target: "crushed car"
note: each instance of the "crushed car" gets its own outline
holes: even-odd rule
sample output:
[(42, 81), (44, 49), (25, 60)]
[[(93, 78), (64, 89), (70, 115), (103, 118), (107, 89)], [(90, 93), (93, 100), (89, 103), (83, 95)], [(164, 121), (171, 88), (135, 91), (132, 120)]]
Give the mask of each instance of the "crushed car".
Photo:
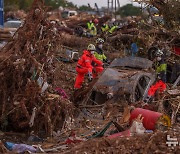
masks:
[[(89, 98), (85, 105), (102, 104), (106, 102), (109, 98), (113, 98), (117, 95), (125, 95), (127, 98), (128, 102), (135, 102), (143, 100), (143, 98), (147, 96), (148, 88), (152, 85), (155, 80), (155, 73), (152, 68), (152, 66), (153, 62), (147, 59), (138, 57), (127, 57), (123, 58), (120, 58), (114, 59), (110, 65), (103, 73), (98, 80), (94, 85)], [(113, 100), (116, 101), (116, 99)]]

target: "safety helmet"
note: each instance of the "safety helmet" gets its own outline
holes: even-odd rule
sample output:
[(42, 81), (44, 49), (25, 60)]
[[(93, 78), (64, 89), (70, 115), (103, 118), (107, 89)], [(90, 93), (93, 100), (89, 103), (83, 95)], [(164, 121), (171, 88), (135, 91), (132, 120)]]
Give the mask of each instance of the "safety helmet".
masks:
[(96, 20), (95, 18), (93, 22), (96, 24), (100, 23), (99, 22), (99, 21), (96, 17)]
[(113, 18), (112, 17), (111, 22), (115, 22), (116, 20), (117, 19)]
[(100, 38), (99, 37), (96, 41), (96, 44), (103, 44), (104, 43), (104, 39)]
[(156, 55), (156, 57), (162, 56), (163, 54), (163, 52), (159, 49), (158, 49), (155, 55)]
[(106, 27), (106, 24), (104, 23), (103, 22), (102, 27)]
[(89, 44), (87, 48), (88, 51), (95, 51), (96, 49), (96, 48), (93, 44)]

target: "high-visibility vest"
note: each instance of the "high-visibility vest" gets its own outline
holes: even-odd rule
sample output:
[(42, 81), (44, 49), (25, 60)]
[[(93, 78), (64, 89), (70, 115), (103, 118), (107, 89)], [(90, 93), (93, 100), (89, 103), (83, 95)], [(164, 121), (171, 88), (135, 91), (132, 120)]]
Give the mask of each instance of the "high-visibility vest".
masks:
[(108, 32), (112, 34), (118, 27), (118, 26), (114, 26), (110, 28), (112, 29), (108, 30), (110, 31)]
[(167, 68), (167, 64), (163, 63), (164, 64), (160, 64), (160, 65), (156, 67), (156, 72), (158, 73), (165, 72), (166, 74)]
[(167, 68), (167, 64), (166, 64), (163, 62), (159, 63), (161, 64), (156, 65), (156, 71), (158, 78), (162, 80), (164, 82), (166, 82), (166, 78)]
[(88, 29), (90, 32), (90, 34), (94, 36), (97, 35), (97, 29), (95, 25), (93, 24), (95, 23), (88, 23), (90, 22), (87, 23)]
[(102, 61), (107, 59), (107, 57), (103, 54), (105, 53), (99, 54), (96, 52), (95, 51), (94, 55), (96, 58), (97, 59)]
[(87, 25), (88, 29), (91, 30), (92, 28), (93, 26), (94, 28), (94, 23), (92, 23), (88, 22)]
[(103, 25), (101, 28), (102, 32), (105, 32), (109, 30), (109, 27), (107, 23), (104, 28)]

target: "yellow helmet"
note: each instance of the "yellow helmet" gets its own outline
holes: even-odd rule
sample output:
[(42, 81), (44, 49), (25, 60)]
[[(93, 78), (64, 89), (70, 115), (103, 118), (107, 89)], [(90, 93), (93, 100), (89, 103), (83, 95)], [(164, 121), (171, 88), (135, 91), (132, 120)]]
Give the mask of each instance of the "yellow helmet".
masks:
[(96, 48), (93, 44), (89, 44), (87, 48), (88, 51), (95, 51), (96, 49)]

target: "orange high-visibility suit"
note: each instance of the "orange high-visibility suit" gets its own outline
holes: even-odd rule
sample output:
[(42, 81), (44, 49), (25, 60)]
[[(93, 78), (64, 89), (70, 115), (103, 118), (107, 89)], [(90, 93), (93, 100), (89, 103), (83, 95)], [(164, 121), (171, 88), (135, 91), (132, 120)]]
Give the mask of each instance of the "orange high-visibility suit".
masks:
[[(93, 78), (95, 78), (99, 72), (100, 74), (103, 70), (102, 64), (104, 64), (101, 61), (96, 59), (93, 54), (91, 54), (88, 50), (84, 50), (83, 53), (83, 55), (81, 57), (78, 61), (76, 69), (77, 73), (76, 79), (75, 83), (74, 88), (78, 89), (82, 87), (81, 86), (84, 80), (84, 76), (89, 73), (93, 74)], [(95, 64), (93, 67), (92, 63)], [(95, 74), (96, 72), (97, 74)]]

